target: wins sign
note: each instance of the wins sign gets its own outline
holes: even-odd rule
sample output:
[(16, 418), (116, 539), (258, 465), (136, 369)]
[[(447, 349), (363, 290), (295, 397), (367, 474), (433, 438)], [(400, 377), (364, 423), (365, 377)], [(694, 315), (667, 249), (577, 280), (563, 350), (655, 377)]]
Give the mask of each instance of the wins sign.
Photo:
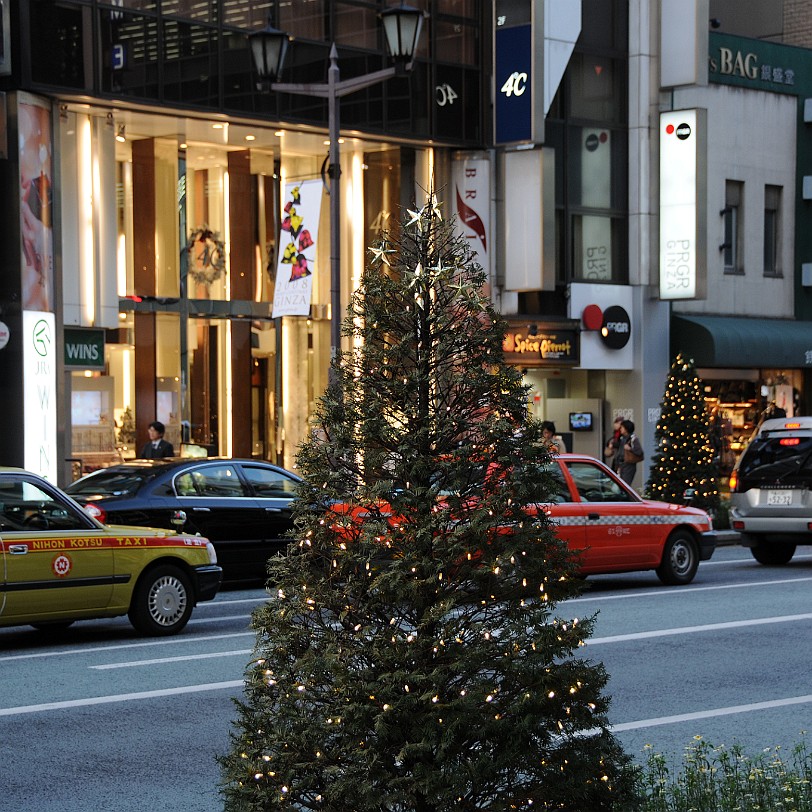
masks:
[(105, 356), (104, 352), (105, 338), (105, 329), (98, 329), (64, 328), (64, 364), (67, 369), (80, 369), (103, 370), (105, 366)]

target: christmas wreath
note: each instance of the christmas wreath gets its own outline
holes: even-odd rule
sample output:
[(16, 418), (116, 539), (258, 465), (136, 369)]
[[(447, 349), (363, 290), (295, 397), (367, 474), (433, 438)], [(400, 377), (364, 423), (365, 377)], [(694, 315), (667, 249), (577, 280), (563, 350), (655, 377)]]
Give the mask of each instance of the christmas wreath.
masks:
[(196, 283), (210, 285), (226, 274), (226, 265), (225, 244), (220, 238), (220, 234), (204, 225), (191, 231), (186, 248), (190, 255), (190, 259), (188, 273)]

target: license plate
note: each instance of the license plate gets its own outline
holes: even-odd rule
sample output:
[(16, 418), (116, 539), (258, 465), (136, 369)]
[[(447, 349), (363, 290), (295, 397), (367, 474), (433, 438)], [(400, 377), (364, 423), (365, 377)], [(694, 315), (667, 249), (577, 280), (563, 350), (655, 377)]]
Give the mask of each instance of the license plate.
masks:
[(792, 505), (792, 491), (767, 491), (767, 505)]

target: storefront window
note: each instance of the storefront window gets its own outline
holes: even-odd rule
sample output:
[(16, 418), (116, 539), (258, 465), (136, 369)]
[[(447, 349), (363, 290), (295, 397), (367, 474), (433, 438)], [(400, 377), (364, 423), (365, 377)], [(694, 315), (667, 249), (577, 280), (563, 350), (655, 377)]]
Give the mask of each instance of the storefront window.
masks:
[[(322, 177), (323, 139), (252, 133), (252, 140), (226, 122), (185, 121), (129, 112), (107, 125), (101, 116), (99, 127), (112, 146), (119, 123), (127, 128), (115, 142), (115, 172), (108, 175), (115, 187), (115, 230), (110, 233), (115, 245), (114, 279), (120, 318), (117, 328), (107, 324), (104, 372), (71, 374), (71, 454), (85, 470), (136, 456), (144, 442), (147, 423), (157, 419), (166, 425), (166, 437), (181, 454), (194, 444), (210, 455), (253, 455), (293, 468), (297, 449), (314, 428), (311, 420), (328, 380), (332, 318), (340, 318), (368, 260), (367, 249), (430, 184), (431, 150), (397, 149), (371, 151), (361, 139), (347, 138), (341, 149), (342, 174), (341, 313), (331, 314), (331, 246), (329, 197)], [(304, 309), (297, 314), (272, 316), (280, 266), (287, 281), (304, 270), (312, 284)], [(280, 254), (294, 242), (297, 261), (279, 266)], [(300, 201), (287, 209), (295, 189)], [(253, 139), (263, 139), (263, 147), (253, 148)], [(72, 117), (64, 123), (66, 130), (76, 124)]]
[(288, 2), (278, 2), (278, 18), (277, 27), (296, 37), (320, 41), (324, 41), (326, 37), (325, 25), (326, 19), (325, 0), (292, 0)]
[(229, 298), (229, 271), (226, 241), (228, 237), (225, 212), (227, 153), (212, 145), (189, 147), (186, 152), (185, 194), (187, 231), (186, 235), (187, 291), (188, 298), (223, 300)]
[(440, 60), (463, 65), (476, 65), (478, 58), (478, 27), (471, 25), (466, 25), (462, 23), (439, 20), (434, 23), (437, 54)]
[(720, 371), (709, 369), (701, 369), (696, 372), (703, 381), (705, 400), (710, 416), (711, 426), (710, 437), (721, 478), (728, 477), (739, 457), (762, 420), (774, 417), (794, 417), (799, 413), (802, 382), (802, 373), (798, 370), (740, 370), (740, 378), (718, 377)]
[(377, 49), (378, 45), (379, 24), (377, 11), (371, 8), (343, 3), (335, 3), (334, 13), (335, 27), (335, 41), (340, 45), (346, 45), (371, 50)]
[(176, 16), (188, 19), (198, 20), (204, 22), (213, 22), (216, 17), (216, 12), (217, 0), (162, 0), (161, 5), (163, 14)]
[(623, 241), (621, 230), (622, 219), (603, 216), (585, 215), (581, 216), (575, 215), (572, 219), (572, 255), (573, 279), (577, 281), (596, 282), (625, 282), (624, 266), (620, 258)]

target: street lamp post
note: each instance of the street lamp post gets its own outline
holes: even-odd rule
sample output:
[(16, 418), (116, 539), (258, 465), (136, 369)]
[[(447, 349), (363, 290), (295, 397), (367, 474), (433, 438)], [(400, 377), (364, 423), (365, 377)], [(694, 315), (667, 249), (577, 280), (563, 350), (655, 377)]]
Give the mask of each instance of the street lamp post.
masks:
[(331, 361), (336, 358), (340, 345), (341, 328), (340, 223), (340, 111), (339, 98), (384, 81), (396, 75), (403, 75), (412, 70), (414, 54), (420, 37), (424, 13), (418, 9), (402, 4), (386, 9), (380, 15), (390, 55), (395, 61), (394, 66), (341, 81), (336, 44), (332, 44), (329, 57), (328, 81), (324, 83), (282, 83), (274, 81), (280, 76), (290, 39), (289, 35), (268, 25), (265, 29), (248, 35), (256, 70), (260, 80), (258, 86), (262, 89), (299, 95), (324, 98), (328, 99), (329, 141), (328, 167), (330, 206), (331, 348)]

